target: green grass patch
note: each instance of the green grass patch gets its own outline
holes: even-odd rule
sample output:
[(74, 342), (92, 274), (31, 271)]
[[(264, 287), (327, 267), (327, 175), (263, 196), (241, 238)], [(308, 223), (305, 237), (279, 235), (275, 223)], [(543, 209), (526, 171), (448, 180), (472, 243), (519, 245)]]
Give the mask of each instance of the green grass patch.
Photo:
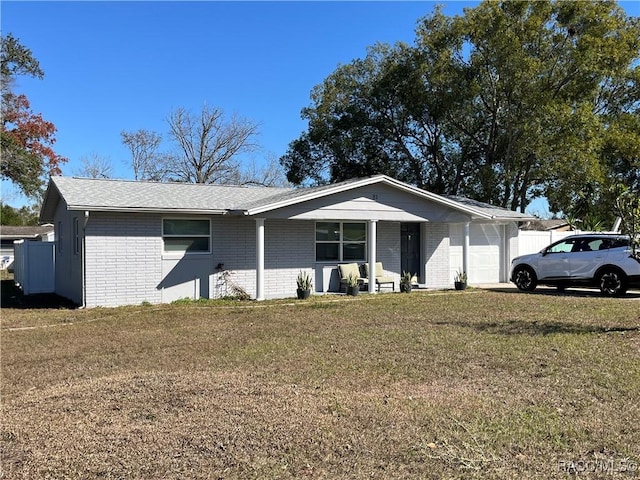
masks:
[(463, 292), (363, 295), (353, 299), (333, 296), (262, 302), (215, 301), (86, 310), (5, 308), (2, 312), (2, 465), (4, 478), (417, 478), (573, 478), (566, 468), (572, 461), (592, 469), (580, 472), (580, 478), (634, 478), (640, 459), (640, 302), (635, 298), (615, 299), (472, 290)]

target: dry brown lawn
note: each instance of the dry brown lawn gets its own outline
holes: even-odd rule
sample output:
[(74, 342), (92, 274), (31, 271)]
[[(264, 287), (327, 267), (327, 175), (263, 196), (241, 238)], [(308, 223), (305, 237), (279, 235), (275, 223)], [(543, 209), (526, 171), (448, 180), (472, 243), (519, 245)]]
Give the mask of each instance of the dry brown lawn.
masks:
[(606, 299), (594, 294), (552, 295), (470, 290), (462, 292), (362, 295), (356, 298), (316, 297), (307, 301), (219, 302), (81, 310), (49, 309), (3, 309), (1, 322), (2, 398), (2, 479), (128, 479), (413, 478), (417, 479), (470, 478), (579, 478), (638, 478), (640, 471), (640, 298)]

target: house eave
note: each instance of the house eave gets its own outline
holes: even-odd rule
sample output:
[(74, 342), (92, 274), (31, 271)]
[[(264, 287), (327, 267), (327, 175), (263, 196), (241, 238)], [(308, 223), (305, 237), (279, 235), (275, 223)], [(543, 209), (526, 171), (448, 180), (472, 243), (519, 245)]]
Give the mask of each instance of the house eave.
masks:
[(229, 211), (225, 209), (192, 209), (170, 208), (138, 207), (114, 207), (106, 206), (84, 205), (69, 205), (66, 210), (73, 211), (86, 211), (97, 212), (120, 213), (149, 213), (170, 214), (193, 215), (225, 215), (229, 213)]
[(499, 220), (509, 222), (518, 222), (529, 221), (537, 217), (499, 217)]
[[(39, 217), (39, 223), (48, 223), (53, 222), (55, 213), (55, 209), (58, 203), (62, 197), (58, 188), (53, 181), (50, 180), (45, 193), (43, 203), (40, 210)], [(55, 203), (52, 203), (53, 194), (51, 192), (52, 189), (55, 189)]]

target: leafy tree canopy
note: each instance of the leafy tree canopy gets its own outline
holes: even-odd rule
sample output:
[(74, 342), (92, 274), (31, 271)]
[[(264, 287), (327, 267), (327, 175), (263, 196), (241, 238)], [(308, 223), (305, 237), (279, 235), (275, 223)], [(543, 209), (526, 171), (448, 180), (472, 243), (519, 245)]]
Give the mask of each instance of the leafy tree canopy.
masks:
[(294, 184), (334, 182), (357, 176), (384, 173), (437, 193), (462, 195), (516, 210), (524, 209), (533, 197), (546, 195), (555, 211), (576, 212), (581, 202), (593, 209), (616, 182), (625, 181), (638, 191), (639, 169), (639, 78), (640, 24), (637, 18), (630, 18), (613, 2), (557, 2), (547, 1), (484, 2), (460, 16), (447, 17), (438, 9), (418, 22), (414, 44), (372, 45), (366, 57), (339, 67), (311, 92), (311, 105), (301, 111), (309, 128), (293, 141), (280, 161)]
[(38, 225), (39, 213), (39, 209), (35, 207), (29, 207), (25, 206), (18, 208), (13, 207), (0, 202), (0, 225), (23, 226), (33, 226)]
[(51, 147), (55, 141), (54, 135), (56, 131), (54, 124), (43, 119), (41, 115), (33, 113), (26, 95), (13, 93), (13, 81), (16, 75), (28, 75), (38, 78), (43, 78), (44, 74), (30, 50), (23, 46), (10, 33), (6, 37), (0, 37), (0, 74), (2, 101), (1, 113), (2, 119), (0, 130), (0, 177), (14, 182), (28, 197), (36, 197), (43, 186), (43, 176), (47, 174), (60, 174), (60, 164), (67, 160), (56, 154)]

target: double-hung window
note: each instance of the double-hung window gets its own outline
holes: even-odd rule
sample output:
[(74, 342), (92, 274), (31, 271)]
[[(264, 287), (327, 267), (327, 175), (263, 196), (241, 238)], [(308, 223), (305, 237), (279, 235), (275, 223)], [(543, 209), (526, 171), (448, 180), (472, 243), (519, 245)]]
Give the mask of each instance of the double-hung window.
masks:
[(163, 241), (165, 253), (187, 254), (194, 253), (210, 253), (211, 249), (210, 244), (211, 239), (209, 219), (163, 219)]
[(366, 223), (362, 222), (316, 222), (316, 262), (366, 261)]

